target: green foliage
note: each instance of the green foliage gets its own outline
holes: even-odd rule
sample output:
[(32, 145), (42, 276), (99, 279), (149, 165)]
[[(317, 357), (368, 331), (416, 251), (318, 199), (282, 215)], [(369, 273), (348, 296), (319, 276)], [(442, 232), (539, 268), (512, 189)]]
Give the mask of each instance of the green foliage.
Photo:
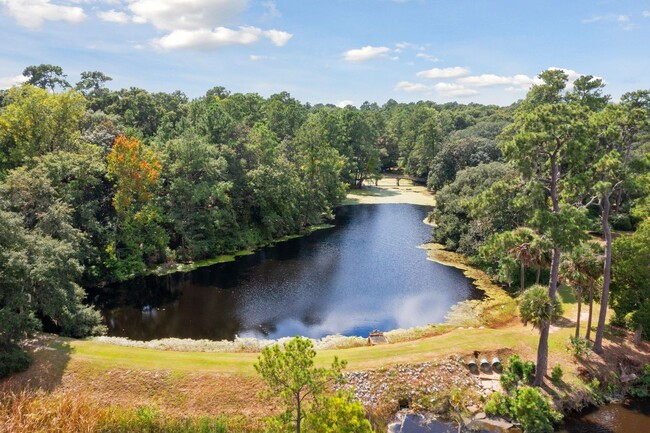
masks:
[(85, 100), (82, 95), (73, 91), (57, 94), (28, 85), (16, 87), (9, 90), (8, 97), (11, 102), (0, 112), (0, 172), (22, 165), (30, 158), (58, 150), (69, 151), (75, 151), (79, 145), (79, 127), (85, 112)]
[(531, 322), (534, 327), (541, 327), (545, 323), (553, 321), (562, 316), (562, 304), (557, 298), (551, 306), (551, 303), (547, 288), (540, 285), (534, 285), (527, 289), (522, 295), (520, 299), (520, 314), (524, 322)]
[(585, 357), (589, 357), (591, 353), (592, 345), (591, 341), (581, 337), (569, 336), (569, 349), (575, 357), (580, 358)]
[(563, 416), (552, 408), (549, 400), (542, 395), (539, 389), (526, 386), (522, 386), (513, 390), (509, 395), (498, 393), (493, 393), (490, 397), (484, 409), (488, 415), (496, 415), (505, 417), (513, 420), (521, 424), (524, 433), (552, 433), (554, 430), (553, 424), (558, 423)]
[(437, 191), (454, 180), (458, 171), (470, 167), (499, 160), (502, 152), (497, 148), (495, 138), (501, 131), (506, 122), (501, 121), (497, 122), (485, 121), (478, 124), (452, 134), (448, 140), (444, 141), (430, 164), (427, 184), (430, 189)]
[(561, 382), (563, 376), (563, 372), (562, 367), (558, 364), (556, 364), (553, 368), (551, 374), (551, 378), (553, 382), (555, 385), (559, 385)]
[(632, 383), (632, 387), (628, 391), (629, 395), (636, 398), (646, 398), (650, 397), (650, 364), (645, 364), (642, 372), (640, 377)]
[(0, 347), (0, 379), (11, 375), (12, 374), (26, 370), (31, 363), (31, 357), (19, 347), (13, 344), (2, 344)]
[(614, 241), (613, 248), (613, 258), (614, 262), (612, 288), (612, 306), (618, 319), (623, 319), (627, 327), (634, 330), (641, 326), (644, 338), (650, 339), (650, 220), (646, 220), (640, 224), (636, 232), (628, 236), (621, 236)]
[(367, 417), (366, 412), (361, 403), (352, 399), (350, 394), (342, 392), (338, 392), (330, 397), (325, 397), (319, 400), (313, 410), (306, 416), (305, 423), (305, 431), (316, 433), (373, 433), (372, 427)]
[[(267, 391), (260, 393), (265, 398), (280, 398), (285, 408), (283, 414), (271, 420), (271, 424), (276, 426), (281, 425), (285, 427), (292, 423), (299, 432), (305, 418), (309, 414), (309, 410), (324, 394), (327, 385), (341, 380), (341, 370), (346, 366), (346, 362), (335, 358), (330, 368), (314, 367), (314, 358), (316, 354), (311, 340), (296, 336), (281, 348), (278, 344), (264, 349), (258, 359), (258, 363), (254, 365), (255, 369), (265, 382), (268, 387)], [(326, 417), (321, 419), (326, 422)]]
[(504, 370), (501, 376), (500, 381), (505, 390), (510, 391), (521, 385), (526, 385), (531, 384), (534, 378), (535, 370), (535, 364), (531, 361), (523, 361), (520, 356), (515, 354), (508, 359), (506, 368)]
[(516, 221), (508, 218), (501, 218), (504, 214), (512, 212), (512, 202), (508, 199), (498, 204), (501, 211), (478, 218), (472, 218), (475, 207), (474, 199), (500, 179), (508, 177), (512, 170), (508, 165), (498, 162), (494, 162), (473, 167), (467, 168), (458, 173), (454, 182), (446, 186), (436, 193), (436, 207), (432, 214), (436, 226), (433, 233), (435, 241), (443, 244), (449, 249), (470, 255), (476, 254), (480, 245), (490, 236), (499, 231), (513, 229)]

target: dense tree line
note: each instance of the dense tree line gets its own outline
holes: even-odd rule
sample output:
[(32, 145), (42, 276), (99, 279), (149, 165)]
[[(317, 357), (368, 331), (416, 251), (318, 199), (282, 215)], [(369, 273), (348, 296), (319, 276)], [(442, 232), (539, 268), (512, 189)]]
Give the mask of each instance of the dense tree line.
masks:
[(3, 223), (1, 260), (0, 345), (6, 349), (38, 329), (42, 320), (56, 324), (65, 335), (81, 336), (102, 331), (97, 313), (83, 305), (82, 286), (129, 278), (157, 267), (209, 258), (261, 245), (269, 240), (298, 232), (332, 217), (347, 188), (356, 188), (388, 171), (399, 171), (426, 180), (433, 171), (442, 173), (429, 183), (434, 187), (453, 178), (461, 167), (496, 160), (500, 155), (494, 139), (509, 117), (510, 110), (492, 106), (448, 104), (440, 105), (430, 102), (400, 104), (391, 100), (381, 106), (365, 102), (360, 108), (303, 104), (284, 92), (265, 98), (257, 94), (231, 93), (223, 87), (214, 87), (192, 101), (181, 92), (153, 93), (137, 88), (110, 90), (106, 86), (112, 79), (100, 71), (85, 71), (74, 85), (58, 66), (41, 65), (25, 68), (26, 84), (0, 92), (0, 210)]
[[(541, 80), (514, 109), (512, 121), (496, 135), (498, 162), (473, 166), (472, 160), (462, 154), (469, 144), (461, 142), (447, 151), (440, 151), (434, 160), (438, 170), (429, 174), (430, 183), (441, 188), (436, 195), (437, 207), (432, 216), (436, 224), (434, 239), (452, 249), (474, 257), (499, 280), (524, 292), (522, 303), (534, 300), (545, 309), (536, 322), (540, 330), (536, 383), (540, 385), (547, 370), (548, 332), (555, 305), (558, 286), (562, 281), (574, 289), (580, 306), (583, 298), (589, 303), (589, 323), (585, 338), (591, 338), (592, 307), (594, 300), (600, 298), (603, 305), (607, 305), (611, 289), (615, 314), (612, 321), (649, 336), (650, 317), (646, 297), (650, 283), (647, 274), (650, 264), (650, 254), (641, 245), (647, 243), (650, 133), (650, 91), (637, 91), (624, 94), (619, 103), (613, 103), (605, 93), (603, 81), (590, 76), (582, 76), (570, 85), (566, 74), (559, 70), (548, 70), (539, 75)], [(462, 162), (454, 178), (445, 175), (445, 170), (453, 166), (436, 162), (448, 153), (458, 155), (456, 159)], [(604, 307), (600, 312), (594, 340), (594, 351), (601, 352), (606, 313)], [(539, 284), (542, 273), (548, 285), (546, 300), (540, 299), (539, 291), (526, 293), (524, 289), (534, 281)], [(487, 153), (477, 140), (468, 154), (475, 158)], [(623, 230), (615, 241), (612, 229)], [(454, 133), (453, 137), (462, 136), (468, 129)], [(580, 336), (579, 319), (576, 338)]]

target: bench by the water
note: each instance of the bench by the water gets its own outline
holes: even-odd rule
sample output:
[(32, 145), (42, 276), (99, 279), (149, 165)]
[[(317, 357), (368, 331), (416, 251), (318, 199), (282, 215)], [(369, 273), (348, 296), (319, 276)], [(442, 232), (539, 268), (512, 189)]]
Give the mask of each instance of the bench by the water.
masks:
[(376, 329), (369, 334), (368, 339), (368, 343), (372, 346), (382, 344), (387, 344), (389, 343), (388, 339), (384, 336), (383, 332), (380, 331)]

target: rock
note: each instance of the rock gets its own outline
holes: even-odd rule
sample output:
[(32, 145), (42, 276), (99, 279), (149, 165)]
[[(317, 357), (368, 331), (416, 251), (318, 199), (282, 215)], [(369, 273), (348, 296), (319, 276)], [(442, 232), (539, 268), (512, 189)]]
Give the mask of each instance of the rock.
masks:
[(494, 419), (490, 418), (480, 419), (474, 418), (471, 423), (467, 426), (470, 430), (477, 431), (488, 433), (511, 433), (511, 428), (514, 427), (514, 424), (501, 419)]
[(482, 420), (487, 418), (487, 415), (483, 412), (478, 412), (474, 417), (474, 419), (478, 420)]
[(639, 377), (636, 374), (632, 373), (630, 374), (624, 374), (620, 376), (620, 382), (623, 383), (627, 383), (635, 380)]

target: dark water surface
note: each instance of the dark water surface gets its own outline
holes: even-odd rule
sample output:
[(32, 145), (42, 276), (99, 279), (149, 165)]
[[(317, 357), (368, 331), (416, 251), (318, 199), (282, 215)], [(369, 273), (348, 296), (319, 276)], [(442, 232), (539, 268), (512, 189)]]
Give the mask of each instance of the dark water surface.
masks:
[(610, 404), (597, 408), (592, 409), (573, 417), (570, 416), (566, 418), (562, 429), (558, 430), (558, 433), (650, 433), (650, 399), (633, 401), (623, 404)]
[(430, 208), (416, 205), (395, 204), (346, 206), (340, 209), (335, 228), (318, 231), (308, 236), (283, 242), (232, 262), (201, 268), (189, 273), (178, 273), (163, 277), (146, 277), (91, 292), (91, 297), (103, 312), (110, 335), (142, 340), (170, 337), (202, 339), (232, 339), (237, 335), (276, 338), (298, 334), (315, 338), (335, 334), (366, 336), (374, 328), (387, 330), (441, 322), (453, 304), (466, 299), (478, 299), (482, 294), (459, 270), (428, 261), (426, 251), (416, 247), (430, 240), (431, 228), (422, 222)]

